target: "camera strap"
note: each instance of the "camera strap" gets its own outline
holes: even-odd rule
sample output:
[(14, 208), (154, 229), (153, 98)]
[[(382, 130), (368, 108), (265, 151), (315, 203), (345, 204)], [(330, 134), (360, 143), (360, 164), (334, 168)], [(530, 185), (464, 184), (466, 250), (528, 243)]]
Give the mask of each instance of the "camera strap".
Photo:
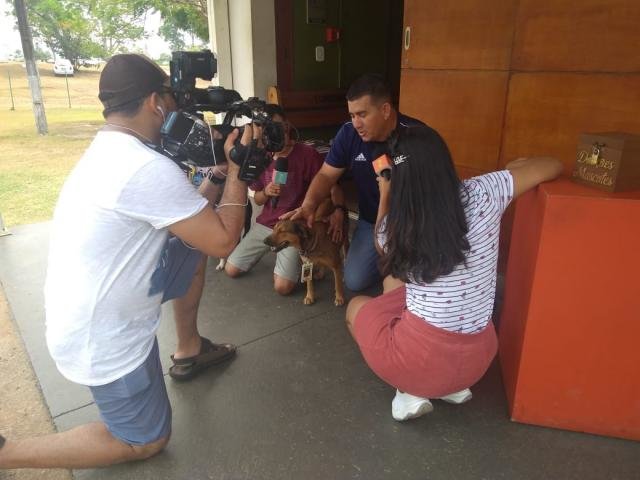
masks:
[(190, 169), (189, 167), (185, 165), (179, 160), (170, 156), (162, 146), (154, 143), (149, 139), (135, 130), (128, 127), (111, 123), (105, 123), (102, 129), (108, 131), (113, 131), (123, 133), (134, 137), (137, 139), (147, 147), (155, 151), (172, 160), (180, 169), (186, 173), (189, 173)]
[(162, 146), (151, 142), (142, 142), (145, 146), (161, 154), (167, 158), (173, 161), (184, 173), (189, 174), (193, 172), (190, 166), (181, 161), (176, 158), (172, 157)]

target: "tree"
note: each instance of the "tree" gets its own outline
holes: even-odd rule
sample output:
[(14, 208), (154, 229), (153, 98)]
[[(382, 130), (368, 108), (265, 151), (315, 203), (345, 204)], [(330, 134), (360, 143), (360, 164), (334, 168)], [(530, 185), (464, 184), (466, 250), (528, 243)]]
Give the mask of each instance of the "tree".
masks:
[(25, 60), (24, 59), (24, 58), (22, 50), (18, 49), (17, 48), (11, 56), (14, 60), (19, 61)]
[(200, 47), (207, 43), (209, 38), (207, 10), (207, 0), (178, 0), (170, 2), (163, 0), (145, 0), (147, 6), (160, 12), (163, 22), (159, 32), (162, 37), (170, 44), (173, 50), (178, 50), (183, 49), (188, 45), (185, 41), (185, 36), (191, 39), (190, 45), (192, 48)]
[(116, 0), (90, 0), (88, 12), (94, 20), (96, 36), (99, 40), (104, 51), (109, 56), (124, 49), (128, 41), (144, 38), (144, 24), (148, 10), (141, 2), (128, 2)]
[(158, 64), (163, 65), (169, 64), (169, 63), (171, 60), (171, 55), (167, 53), (161, 53), (157, 59), (155, 59)]
[(38, 61), (45, 61), (52, 57), (50, 52), (49, 52), (37, 45), (34, 45), (34, 59)]
[(97, 0), (27, 0), (30, 20), (34, 34), (48, 46), (55, 53), (76, 63), (81, 58), (100, 57), (104, 58), (124, 49), (127, 42), (144, 38), (144, 21), (147, 9), (143, 3), (137, 1)]
[(92, 26), (86, 17), (83, 1), (53, 0), (28, 0), (29, 19), (35, 36), (42, 40), (49, 48), (57, 54), (74, 62), (79, 58), (85, 56), (93, 56), (100, 47), (91, 40)]
[(202, 0), (26, 0), (33, 35), (44, 43), (56, 54), (72, 61), (77, 65), (80, 58), (105, 57), (130, 49), (131, 42), (144, 38), (144, 24), (148, 13), (152, 10), (160, 11), (163, 22), (159, 33), (171, 44), (172, 49), (201, 48), (208, 40), (207, 1)]
[(32, 101), (37, 130), (40, 135), (46, 135), (48, 132), (48, 128), (43, 100), (42, 98), (38, 73), (34, 59), (32, 34), (27, 15), (25, 5), (23, 0), (14, 0), (15, 13), (21, 38), (22, 49), (24, 54), (28, 80), (32, 96)]

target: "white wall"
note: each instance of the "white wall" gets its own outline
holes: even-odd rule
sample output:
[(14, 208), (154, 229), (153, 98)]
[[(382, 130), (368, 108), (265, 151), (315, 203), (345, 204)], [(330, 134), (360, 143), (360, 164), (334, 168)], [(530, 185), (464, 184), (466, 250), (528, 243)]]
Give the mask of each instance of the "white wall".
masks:
[(268, 86), (277, 84), (275, 39), (275, 21), (273, 0), (208, 0), (211, 47), (218, 56), (219, 85), (237, 90), (243, 98), (255, 96), (265, 99)]
[(210, 49), (216, 54), (218, 63), (218, 76), (211, 82), (215, 85), (219, 85), (228, 88), (232, 88), (233, 84), (231, 48), (230, 40), (228, 3), (227, 0), (207, 0), (208, 17), (210, 45)]
[(238, 91), (243, 98), (253, 95), (253, 56), (251, 14), (251, 0), (231, 0), (229, 3), (229, 17), (231, 45), (232, 66), (234, 89)]
[(253, 61), (254, 96), (258, 96), (262, 99), (266, 98), (268, 86), (277, 85), (276, 52), (274, 0), (253, 0), (252, 5)]

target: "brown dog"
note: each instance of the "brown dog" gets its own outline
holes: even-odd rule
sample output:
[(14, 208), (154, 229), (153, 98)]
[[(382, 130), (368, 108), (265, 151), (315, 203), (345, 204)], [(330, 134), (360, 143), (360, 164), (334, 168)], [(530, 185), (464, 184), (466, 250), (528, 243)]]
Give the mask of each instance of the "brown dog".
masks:
[[(334, 305), (339, 306), (344, 305), (343, 276), (343, 258), (340, 245), (333, 242), (327, 232), (328, 224), (320, 220), (333, 213), (333, 206), (330, 199), (326, 199), (318, 208), (315, 215), (315, 221), (312, 228), (308, 227), (303, 220), (294, 221), (288, 220), (281, 220), (274, 226), (272, 234), (265, 238), (264, 243), (271, 247), (272, 251), (277, 252), (287, 247), (292, 246), (298, 249), (303, 263), (312, 263), (314, 267), (320, 266), (329, 268), (333, 271), (335, 284), (335, 296)], [(304, 305), (312, 305), (315, 301), (315, 296), (313, 282), (313, 275), (304, 275), (306, 281), (307, 291), (304, 300)], [(348, 237), (345, 230), (344, 238)]]

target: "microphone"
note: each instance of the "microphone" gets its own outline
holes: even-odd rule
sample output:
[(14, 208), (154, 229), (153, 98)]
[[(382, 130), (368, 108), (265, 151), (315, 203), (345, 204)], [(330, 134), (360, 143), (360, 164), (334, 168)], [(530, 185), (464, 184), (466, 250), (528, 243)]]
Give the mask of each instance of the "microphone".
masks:
[(383, 154), (376, 159), (372, 162), (372, 166), (375, 172), (379, 176), (383, 176), (386, 180), (390, 180), (392, 164), (389, 155)]
[[(280, 157), (275, 160), (275, 164), (272, 179), (272, 183), (278, 185), (282, 185), (286, 184), (288, 173), (288, 161), (287, 157)], [(271, 197), (271, 204), (272, 208), (276, 208), (279, 200), (279, 196)]]

